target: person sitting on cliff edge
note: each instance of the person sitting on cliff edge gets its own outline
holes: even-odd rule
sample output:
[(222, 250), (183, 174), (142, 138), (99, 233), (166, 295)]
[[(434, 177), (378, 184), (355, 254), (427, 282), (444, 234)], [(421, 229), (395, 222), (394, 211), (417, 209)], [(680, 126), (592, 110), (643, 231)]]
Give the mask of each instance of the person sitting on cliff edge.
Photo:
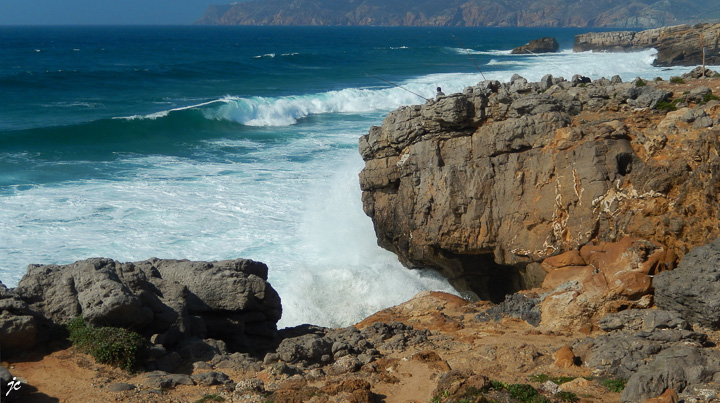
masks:
[(442, 92), (441, 87), (437, 87), (436, 98), (436, 100), (439, 100), (440, 98), (445, 96), (446, 95)]

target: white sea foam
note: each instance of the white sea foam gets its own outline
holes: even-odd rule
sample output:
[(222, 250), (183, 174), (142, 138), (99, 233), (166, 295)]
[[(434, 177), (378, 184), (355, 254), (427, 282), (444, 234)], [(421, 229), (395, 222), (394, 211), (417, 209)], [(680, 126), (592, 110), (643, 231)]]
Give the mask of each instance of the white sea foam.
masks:
[(256, 59), (267, 58), (273, 58), (277, 55), (274, 53), (268, 53), (268, 54), (253, 56), (252, 58)]
[(175, 112), (193, 109), (199, 109), (205, 106), (213, 105), (214, 104), (228, 102), (224, 99), (219, 99), (200, 103), (187, 106), (179, 107), (167, 110), (164, 110), (144, 115), (135, 115), (123, 117), (114, 117), (113, 119), (131, 120), (148, 119), (153, 120), (165, 117), (169, 115), (170, 113)]
[[(393, 109), (407, 104), (424, 102), (423, 98), (400, 88), (394, 88), (378, 90), (352, 88), (337, 91), (299, 96), (291, 96), (278, 98), (258, 97), (247, 98), (229, 97), (223, 99), (224, 105), (214, 108), (205, 109), (204, 113), (207, 119), (220, 119), (232, 121), (249, 126), (286, 126), (296, 124), (298, 120), (312, 115), (332, 113), (361, 113)], [(432, 98), (435, 91), (433, 85), (411, 86), (418, 93)]]
[[(156, 119), (188, 109), (202, 110), (206, 118), (233, 121), (249, 126), (268, 126), (250, 135), (204, 141), (206, 155), (237, 149), (242, 160), (125, 155), (105, 163), (122, 172), (122, 180), (93, 180), (17, 187), (0, 197), (0, 276), (6, 285), (15, 286), (28, 263), (67, 263), (99, 255), (125, 261), (143, 260), (151, 257), (207, 260), (243, 257), (263, 261), (270, 266), (270, 280), (283, 299), (284, 314), (281, 327), (308, 322), (328, 326), (346, 326), (375, 311), (410, 298), (416, 292), (427, 289), (450, 290), (446, 281), (427, 274), (402, 268), (394, 255), (377, 248), (371, 222), (361, 211), (357, 174), (363, 164), (356, 152), (357, 139), (371, 125), (379, 123), (386, 112), (402, 105), (425, 103), (421, 97), (433, 97), (438, 85), (449, 95), (485, 79), (507, 81), (516, 73), (534, 82), (547, 73), (568, 78), (577, 73), (595, 79), (619, 74), (624, 79), (677, 76), (689, 70), (688, 66), (661, 70), (651, 66), (654, 51), (621, 54), (571, 53), (531, 56), (497, 52), (492, 57), (499, 62), (509, 61), (509, 68), (488, 67), (487, 72), (432, 74), (397, 82), (402, 87), (354, 88), (297, 96), (271, 97), (226, 97), (206, 102), (188, 101), (190, 105), (124, 119)], [(299, 124), (305, 117), (324, 114), (331, 122)], [(332, 114), (350, 114), (361, 119), (334, 119)], [(261, 134), (267, 133), (279, 140), (266, 144)], [(32, 156), (12, 154), (18, 161)]]
[[(430, 289), (452, 291), (446, 280), (425, 272), (407, 270), (401, 266), (395, 256), (377, 247), (371, 221), (362, 211), (356, 177), (363, 163), (353, 146), (366, 127), (364, 123), (339, 122), (331, 128), (293, 126), (287, 134), (292, 140), (267, 146), (249, 139), (223, 139), (207, 143), (209, 148), (242, 147), (246, 162), (229, 164), (166, 156), (128, 157), (115, 163), (126, 166), (130, 176), (123, 181), (87, 180), (55, 186), (41, 185), (0, 198), (0, 233), (9, 235), (0, 246), (0, 255), (6, 257), (0, 268), (4, 284), (15, 285), (22, 272), (9, 269), (23, 263), (66, 263), (95, 256), (111, 257), (121, 261), (135, 261), (153, 257), (207, 260), (243, 257), (266, 262), (270, 268), (270, 281), (282, 296), (284, 315), (279, 326), (290, 326), (308, 322), (328, 326), (349, 325), (378, 310), (408, 299), (420, 291)], [(311, 156), (310, 160), (295, 160), (295, 156)], [(22, 261), (23, 257), (32, 256), (33, 262)], [(302, 133), (313, 130), (312, 136)]]
[(469, 54), (474, 55), (510, 55), (512, 50), (495, 50), (481, 51), (473, 49), (459, 48), (447, 48), (451, 51), (463, 55)]
[[(488, 69), (484, 72), (482, 65), (477, 73), (456, 73), (432, 74), (403, 81), (393, 87), (380, 89), (352, 88), (313, 94), (279, 97), (252, 97), (248, 98), (231, 96), (216, 100), (141, 116), (131, 116), (124, 119), (148, 118), (153, 119), (166, 116), (170, 112), (191, 109), (202, 109), (206, 118), (231, 121), (250, 126), (285, 126), (297, 124), (298, 120), (313, 115), (335, 113), (361, 113), (391, 110), (403, 105), (425, 103), (425, 97), (434, 98), (436, 87), (441, 86), (445, 93), (461, 92), (465, 88), (485, 79), (507, 81), (516, 73), (531, 81), (537, 81), (546, 74), (570, 79), (575, 73), (595, 79), (619, 75), (625, 80), (631, 80), (637, 76), (669, 78), (687, 71), (687, 67), (660, 69), (651, 66), (657, 51), (647, 50), (633, 53), (574, 53), (567, 51), (555, 54), (533, 55), (511, 55), (507, 52), (496, 52), (508, 56), (503, 59), (492, 59), (487, 63)], [(506, 67), (497, 71), (497, 66)]]

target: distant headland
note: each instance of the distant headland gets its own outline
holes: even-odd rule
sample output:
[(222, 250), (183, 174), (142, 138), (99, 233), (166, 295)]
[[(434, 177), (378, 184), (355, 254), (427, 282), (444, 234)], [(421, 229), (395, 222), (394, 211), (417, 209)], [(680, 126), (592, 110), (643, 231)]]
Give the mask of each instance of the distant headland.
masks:
[(442, 2), (401, 0), (380, 3), (367, 0), (311, 0), (300, 2), (293, 0), (249, 0), (230, 4), (209, 6), (204, 15), (195, 23), (206, 25), (263, 25), (326, 26), (398, 26), (491, 27), (588, 27), (638, 29), (720, 20), (720, 4), (693, 0), (682, 1), (682, 5), (651, 0), (639, 0), (632, 2), (617, 0), (599, 2), (588, 0), (559, 0), (503, 1), (451, 0)]

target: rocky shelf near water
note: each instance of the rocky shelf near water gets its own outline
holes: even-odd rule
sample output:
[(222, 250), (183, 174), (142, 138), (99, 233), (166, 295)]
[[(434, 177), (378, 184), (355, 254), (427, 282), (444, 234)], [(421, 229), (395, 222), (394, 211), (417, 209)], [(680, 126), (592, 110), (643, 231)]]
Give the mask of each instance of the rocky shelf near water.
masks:
[[(0, 286), (1, 392), (11, 401), (111, 401), (164, 402), (221, 401), (232, 402), (399, 402), (520, 401), (516, 391), (539, 393), (546, 401), (621, 402), (710, 402), (720, 398), (720, 251), (718, 199), (720, 166), (719, 80), (697, 70), (673, 81), (602, 79), (591, 82), (579, 75), (569, 80), (547, 76), (536, 84), (516, 75), (509, 83), (488, 81), (422, 105), (399, 108), (360, 140), (360, 151), (367, 164), (360, 177), (365, 211), (373, 220), (380, 244), (398, 254), (407, 266), (435, 267), (474, 300), (428, 291), (346, 328), (332, 329), (309, 325), (277, 330), (281, 299), (267, 281), (267, 266), (243, 258), (213, 263), (155, 259), (132, 263), (96, 258), (65, 265), (31, 265), (16, 289)], [(141, 334), (149, 345), (135, 374), (95, 363), (66, 342), (62, 323), (79, 316), (92, 325), (130, 328)], [(626, 383), (624, 389), (609, 386)]]
[[(599, 51), (622, 52), (653, 48), (658, 51), (654, 66), (693, 66), (700, 65), (704, 62), (708, 65), (720, 65), (720, 23), (690, 25), (680, 25), (651, 29), (638, 32), (628, 31), (599, 32), (582, 34), (576, 36), (573, 48), (574, 52), (591, 51)], [(705, 54), (703, 60), (703, 50)]]

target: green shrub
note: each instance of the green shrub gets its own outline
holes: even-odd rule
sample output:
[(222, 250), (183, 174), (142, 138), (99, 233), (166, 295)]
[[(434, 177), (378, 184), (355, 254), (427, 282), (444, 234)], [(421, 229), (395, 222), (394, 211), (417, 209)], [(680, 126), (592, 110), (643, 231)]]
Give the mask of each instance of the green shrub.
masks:
[(685, 82), (683, 81), (685, 80), (680, 77), (674, 76), (675, 77), (671, 77), (670, 80), (671, 83), (684, 84)]
[(525, 403), (550, 403), (550, 400), (539, 394), (539, 393), (535, 388), (530, 385), (524, 384), (514, 384), (506, 386), (511, 397)]
[(571, 392), (561, 391), (554, 396), (564, 402), (573, 402), (571, 403), (577, 402), (580, 400), (576, 394)]
[(704, 102), (708, 102), (712, 100), (720, 100), (720, 97), (718, 97), (712, 94), (712, 92), (709, 92), (703, 96), (703, 100)]
[(489, 389), (492, 390), (502, 390), (507, 388), (509, 386), (508, 385), (500, 381), (494, 380), (490, 380), (490, 385)]
[(626, 385), (626, 380), (620, 379), (604, 379), (600, 381), (601, 385), (608, 389), (609, 390), (614, 392), (619, 393), (623, 391)]
[(225, 400), (222, 396), (215, 394), (209, 394), (204, 396), (200, 399), (195, 402), (196, 403), (220, 402), (226, 401)]
[(655, 109), (660, 110), (673, 111), (677, 110), (677, 108), (676, 103), (672, 102), (664, 101), (660, 101), (656, 104)]
[(635, 86), (638, 87), (642, 87), (647, 85), (645, 81), (640, 78), (638, 78), (635, 82)]
[(146, 347), (146, 340), (136, 332), (122, 328), (106, 327), (96, 327), (86, 324), (83, 317), (79, 316), (65, 324), (69, 334), (69, 340), (82, 352), (89, 354), (95, 358), (96, 362), (115, 366), (127, 371), (132, 371), (138, 362), (140, 355)]

